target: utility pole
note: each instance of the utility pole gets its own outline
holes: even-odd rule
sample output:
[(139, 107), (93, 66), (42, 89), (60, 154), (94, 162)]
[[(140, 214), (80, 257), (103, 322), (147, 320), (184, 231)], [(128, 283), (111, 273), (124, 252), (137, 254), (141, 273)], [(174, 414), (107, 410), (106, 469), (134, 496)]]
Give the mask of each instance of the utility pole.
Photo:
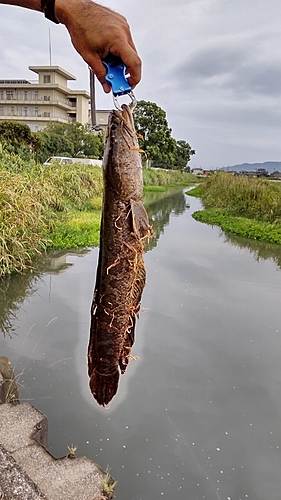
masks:
[(96, 111), (95, 92), (95, 77), (93, 72), (91, 68), (89, 68), (90, 74), (90, 101), (91, 119), (91, 123), (92, 129), (95, 129), (96, 125), (97, 125), (96, 120)]

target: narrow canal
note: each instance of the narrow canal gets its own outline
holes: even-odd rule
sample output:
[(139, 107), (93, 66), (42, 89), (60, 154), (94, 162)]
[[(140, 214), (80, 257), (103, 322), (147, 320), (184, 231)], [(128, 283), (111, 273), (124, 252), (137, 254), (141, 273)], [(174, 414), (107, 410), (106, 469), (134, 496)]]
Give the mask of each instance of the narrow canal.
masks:
[(177, 190), (167, 196), (152, 193), (147, 199), (148, 213), (154, 225), (155, 234), (146, 253), (147, 283), (143, 296), (142, 311), (136, 329), (136, 340), (132, 354), (139, 358), (131, 361), (127, 371), (120, 379), (118, 394), (107, 409), (99, 408), (88, 388), (87, 363), (86, 357), (89, 331), (89, 312), (95, 278), (98, 249), (80, 253), (60, 254), (49, 258), (43, 271), (33, 277), (17, 277), (1, 285), (0, 323), (5, 334), (0, 334), (0, 354), (9, 357), (15, 368), (22, 401), (29, 401), (49, 417), (49, 449), (56, 456), (65, 455), (72, 444), (78, 447), (77, 454), (90, 457), (104, 468), (109, 467), (112, 475), (118, 482), (116, 490), (117, 500), (240, 500), (280, 500), (281, 474), (281, 248), (223, 235), (220, 230), (194, 221), (190, 214), (200, 207), (200, 202)]

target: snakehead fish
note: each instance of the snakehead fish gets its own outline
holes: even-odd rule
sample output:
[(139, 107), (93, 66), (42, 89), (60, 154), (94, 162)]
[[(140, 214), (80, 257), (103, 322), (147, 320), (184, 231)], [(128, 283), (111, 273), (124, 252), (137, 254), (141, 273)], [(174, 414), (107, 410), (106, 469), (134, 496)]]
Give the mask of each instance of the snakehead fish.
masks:
[(128, 105), (123, 105), (121, 111), (113, 110), (109, 117), (107, 137), (103, 165), (104, 188), (99, 257), (93, 301), (91, 309), (91, 326), (88, 353), (88, 370), (91, 392), (99, 404), (104, 406), (109, 403), (117, 391), (120, 372), (124, 373), (128, 364), (131, 348), (134, 342), (135, 323), (140, 309), (140, 303), (146, 277), (143, 255), (145, 239), (151, 234), (151, 229), (145, 209), (142, 202), (143, 183), (141, 157), (131, 109)]

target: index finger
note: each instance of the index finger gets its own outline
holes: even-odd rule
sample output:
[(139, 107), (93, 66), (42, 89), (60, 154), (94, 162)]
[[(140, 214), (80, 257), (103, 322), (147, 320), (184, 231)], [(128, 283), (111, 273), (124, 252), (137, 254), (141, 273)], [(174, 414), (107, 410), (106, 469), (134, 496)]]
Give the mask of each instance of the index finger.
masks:
[(130, 75), (128, 79), (129, 84), (131, 85), (132, 89), (140, 82), (141, 78), (142, 61), (135, 50), (128, 45), (121, 47), (121, 50), (112, 51), (113, 54), (119, 56), (122, 60), (126, 66), (127, 71)]

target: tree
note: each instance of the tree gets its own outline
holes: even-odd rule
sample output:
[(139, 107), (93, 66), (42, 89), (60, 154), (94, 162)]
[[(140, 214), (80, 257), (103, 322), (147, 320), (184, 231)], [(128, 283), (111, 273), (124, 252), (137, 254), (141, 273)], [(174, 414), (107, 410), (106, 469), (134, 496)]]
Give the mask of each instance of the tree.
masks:
[(188, 143), (184, 140), (178, 140), (180, 141), (176, 141), (176, 145), (175, 164), (175, 168), (181, 170), (186, 170), (189, 168), (187, 165), (190, 160), (191, 156), (195, 154), (195, 150), (192, 149), (189, 143)]
[(68, 138), (63, 135), (47, 132), (43, 131), (38, 133), (38, 137), (40, 142), (40, 146), (37, 158), (38, 161), (42, 162), (46, 161), (47, 158), (51, 156), (61, 156), (72, 157), (74, 152), (73, 144)]
[(140, 148), (144, 150), (148, 157), (148, 158), (152, 160), (154, 166), (164, 166), (164, 168), (172, 168), (176, 146), (176, 142), (171, 135), (171, 130), (168, 126), (168, 123), (166, 117), (166, 112), (159, 107), (155, 103), (141, 100), (139, 101), (134, 114), (134, 118), (136, 130), (140, 137)]
[(19, 154), (23, 157), (27, 159), (34, 153), (38, 150), (39, 143), (38, 139), (35, 133), (31, 132), (30, 128), (27, 125), (11, 121), (4, 121), (0, 123), (0, 141), (5, 147), (7, 151)]
[(155, 103), (142, 100), (138, 104), (135, 110), (134, 118), (136, 130), (140, 137), (140, 148), (144, 150), (148, 159), (152, 160), (152, 166), (157, 167), (183, 170), (187, 167), (187, 163), (195, 152), (187, 142), (183, 140), (177, 141), (171, 136), (172, 130), (168, 125), (166, 116), (166, 112)]
[(38, 133), (42, 142), (42, 148), (46, 152), (45, 156), (65, 156), (103, 158), (103, 138), (101, 134), (97, 135), (94, 135), (89, 126), (76, 122), (66, 124), (64, 123), (50, 122), (44, 130)]

